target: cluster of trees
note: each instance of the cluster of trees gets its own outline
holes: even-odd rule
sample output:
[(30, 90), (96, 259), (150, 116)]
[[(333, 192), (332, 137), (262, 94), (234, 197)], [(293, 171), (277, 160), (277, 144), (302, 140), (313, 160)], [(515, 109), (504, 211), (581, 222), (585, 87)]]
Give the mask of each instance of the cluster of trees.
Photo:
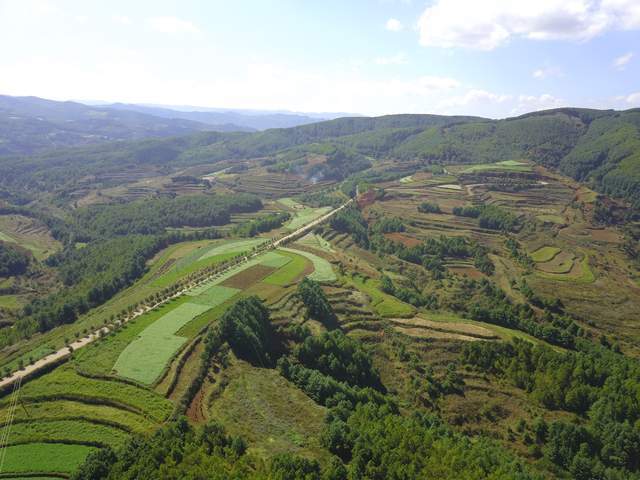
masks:
[(309, 368), (316, 370), (337, 380), (351, 385), (374, 388), (378, 390), (383, 390), (379, 375), (373, 365), (371, 357), (364, 349), (361, 343), (345, 335), (339, 330), (324, 333), (319, 336), (309, 336), (299, 345), (294, 350), (294, 355), (298, 361)]
[(258, 297), (252, 296), (238, 301), (224, 313), (220, 320), (220, 331), (223, 339), (227, 341), (237, 356), (257, 365), (264, 366), (271, 364), (274, 345), (273, 333), (268, 309)]
[(89, 244), (82, 248), (68, 248), (50, 257), (47, 261), (51, 266), (57, 267), (64, 286), (60, 290), (47, 296), (36, 298), (25, 306), (15, 324), (16, 328), (0, 331), (0, 345), (7, 345), (38, 332), (45, 332), (59, 325), (74, 322), (78, 316), (103, 303), (120, 290), (130, 285), (147, 271), (146, 261), (159, 251), (171, 244), (183, 241), (206, 238), (220, 238), (217, 231), (210, 229), (190, 234), (177, 232), (173, 232), (162, 235), (134, 235), (112, 238)]
[(334, 188), (315, 192), (309, 192), (298, 195), (295, 199), (300, 203), (314, 207), (324, 207), (329, 206), (336, 208), (344, 203), (344, 197), (340, 196), (337, 190)]
[(409, 288), (395, 284), (388, 275), (382, 275), (380, 288), (384, 292), (394, 296), (404, 302), (412, 305), (416, 307), (425, 307), (429, 309), (436, 309), (438, 305), (438, 300), (436, 296), (432, 294), (426, 294), (420, 291), (412, 285), (413, 288)]
[(4, 277), (24, 274), (26, 272), (31, 260), (31, 256), (29, 252), (15, 245), (1, 241), (0, 242), (0, 277)]
[(324, 292), (318, 283), (308, 278), (304, 278), (297, 287), (297, 294), (305, 305), (308, 316), (322, 322), (327, 328), (335, 328), (337, 325), (337, 318), (333, 309)]
[(372, 244), (378, 252), (391, 253), (408, 262), (423, 266), (434, 273), (437, 277), (441, 277), (445, 270), (444, 263), (446, 258), (473, 259), (476, 267), (485, 274), (490, 275), (494, 273), (494, 266), (488, 256), (489, 250), (485, 247), (475, 242), (462, 237), (448, 237), (443, 235), (438, 238), (430, 238), (421, 244), (411, 247), (407, 247), (398, 242), (394, 242), (384, 238), (372, 238)]
[(368, 248), (369, 246), (368, 224), (361, 214), (360, 210), (353, 206), (350, 206), (341, 210), (332, 217), (330, 224), (333, 229), (337, 231), (350, 234), (357, 245), (363, 248)]
[(267, 232), (280, 227), (292, 217), (288, 212), (277, 212), (272, 214), (264, 215), (254, 220), (237, 225), (233, 230), (234, 234), (243, 237), (253, 237), (263, 232)]
[(233, 195), (194, 195), (171, 198), (156, 198), (136, 201), (124, 204), (94, 205), (74, 211), (74, 220), (77, 230), (84, 239), (91, 239), (136, 234), (162, 234), (167, 227), (207, 227), (229, 223), (232, 213), (254, 212), (262, 209), (262, 202), (258, 197), (247, 194), (235, 194)]
[(514, 304), (500, 288), (485, 278), (479, 281), (469, 280), (460, 282), (459, 298), (463, 299), (458, 307), (468, 316), (474, 320), (495, 324), (522, 331), (549, 343), (570, 348), (575, 347), (576, 337), (582, 335), (581, 329), (569, 318), (547, 311), (542, 315), (538, 315), (529, 304)]
[[(422, 213), (441, 213), (441, 210), (438, 204), (433, 202), (429, 202), (425, 201), (418, 205), (417, 210)], [(460, 207), (455, 207), (458, 208)]]
[(377, 220), (370, 228), (372, 234), (381, 234), (397, 232), (401, 232), (405, 231), (405, 226), (403, 222), (400, 218), (396, 217), (382, 217)]
[(453, 207), (453, 215), (473, 218), (477, 218), (480, 227), (489, 229), (505, 231), (511, 231), (518, 225), (518, 220), (516, 216), (497, 206), (493, 205), (485, 205), (481, 206), (473, 206)]
[(511, 255), (525, 270), (530, 271), (534, 268), (535, 264), (533, 260), (526, 251), (522, 249), (518, 241), (512, 237), (508, 237), (505, 244)]
[(191, 426), (184, 416), (162, 427), (150, 438), (134, 437), (118, 450), (104, 448), (89, 455), (81, 467), (73, 476), (72, 480), (114, 480), (159, 479), (169, 480), (196, 479), (225, 480), (230, 478), (240, 480), (346, 480), (345, 471), (340, 462), (332, 462), (323, 470), (318, 462), (286, 453), (274, 456), (267, 464), (248, 454), (246, 442), (240, 437), (228, 435), (223, 426), (217, 423), (209, 423), (197, 428)]
[(544, 346), (516, 340), (512, 344), (481, 342), (466, 346), (463, 357), (468, 364), (508, 379), (516, 386), (527, 391), (533, 399), (549, 409), (573, 412), (581, 418), (580, 422), (571, 423), (564, 420), (557, 420), (538, 429), (534, 450), (557, 465), (569, 471), (578, 480), (640, 478), (640, 404), (637, 400), (637, 393), (640, 389), (640, 365), (634, 360), (586, 341), (580, 342), (580, 351), (561, 353)]

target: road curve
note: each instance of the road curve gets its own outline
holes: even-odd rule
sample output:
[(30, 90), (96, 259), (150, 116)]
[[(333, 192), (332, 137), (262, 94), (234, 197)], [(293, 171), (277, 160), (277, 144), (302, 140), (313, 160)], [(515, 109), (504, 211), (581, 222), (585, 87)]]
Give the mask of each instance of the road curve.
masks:
[[(146, 307), (132, 313), (124, 322), (128, 322), (174, 298), (181, 296), (191, 289), (231, 270), (236, 268), (241, 264), (259, 255), (296, 239), (307, 233), (316, 226), (324, 222), (354, 201), (351, 199), (339, 207), (299, 228), (295, 231), (267, 245), (260, 250), (251, 255), (247, 255), (243, 260), (198, 282), (193, 284), (162, 301), (152, 306)], [(5, 378), (0, 381), (0, 390), (12, 384), (19, 378), (23, 378), (23, 383), (29, 380), (31, 375), (52, 364), (70, 356), (73, 351), (82, 348), (100, 338), (101, 330), (105, 335), (115, 327), (111, 325), (101, 328), (59, 350), (44, 357)]]

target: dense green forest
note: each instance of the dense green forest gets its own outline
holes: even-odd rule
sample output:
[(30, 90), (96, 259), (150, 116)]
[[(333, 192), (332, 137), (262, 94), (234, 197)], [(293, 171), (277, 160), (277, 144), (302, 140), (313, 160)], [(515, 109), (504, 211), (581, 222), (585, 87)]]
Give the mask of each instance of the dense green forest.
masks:
[[(434, 163), (483, 163), (503, 160), (526, 159), (555, 168), (575, 178), (588, 182), (601, 191), (634, 200), (637, 196), (640, 173), (637, 155), (639, 122), (637, 109), (621, 112), (566, 108), (539, 112), (498, 121), (468, 117), (450, 117), (430, 115), (395, 115), (373, 118), (344, 118), (286, 129), (275, 129), (254, 133), (200, 133), (185, 137), (120, 143), (64, 150), (48, 151), (28, 157), (3, 157), (0, 161), (4, 174), (0, 184), (6, 191), (5, 196), (23, 187), (31, 191), (62, 189), (88, 175), (103, 175), (116, 171), (137, 170), (143, 167), (158, 170), (207, 162), (274, 156), (295, 147), (297, 152), (320, 153), (327, 155), (327, 162), (314, 167), (311, 176), (339, 179), (370, 166), (368, 156)], [(108, 177), (101, 181), (107, 186), (111, 181)]]
[(15, 275), (19, 275), (25, 273), (29, 265), (31, 258), (29, 253), (13, 244), (0, 241), (0, 277), (5, 277)]

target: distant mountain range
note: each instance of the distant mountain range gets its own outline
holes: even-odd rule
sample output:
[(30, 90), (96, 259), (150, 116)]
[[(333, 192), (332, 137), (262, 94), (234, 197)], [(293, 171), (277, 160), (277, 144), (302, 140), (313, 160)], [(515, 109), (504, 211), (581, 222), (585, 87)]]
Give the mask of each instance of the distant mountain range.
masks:
[(199, 122), (211, 125), (232, 124), (246, 129), (259, 130), (265, 130), (271, 128), (289, 128), (348, 115), (335, 113), (319, 114), (313, 114), (277, 111), (239, 110), (211, 109), (207, 108), (183, 106), (179, 107), (115, 103), (103, 105), (102, 108), (133, 111), (165, 118), (177, 118)]
[(290, 112), (209, 109), (200, 107), (173, 107), (114, 103), (110, 104), (91, 105), (69, 101), (62, 102), (33, 97), (16, 97), (0, 95), (0, 155), (15, 154), (28, 154), (51, 148), (88, 145), (117, 140), (136, 140), (145, 138), (178, 136), (203, 131), (232, 132), (250, 132), (275, 128), (285, 128), (308, 124), (335, 117), (341, 114), (327, 114), (326, 118), (318, 114), (302, 114)]

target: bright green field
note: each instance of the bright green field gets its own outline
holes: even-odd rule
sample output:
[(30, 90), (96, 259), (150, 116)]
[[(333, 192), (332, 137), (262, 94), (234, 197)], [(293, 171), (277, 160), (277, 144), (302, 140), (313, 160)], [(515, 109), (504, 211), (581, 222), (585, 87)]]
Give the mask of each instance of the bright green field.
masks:
[(553, 260), (562, 250), (559, 248), (551, 246), (544, 246), (532, 253), (530, 255), (533, 261), (538, 263), (547, 262)]
[(214, 247), (202, 254), (199, 258), (201, 260), (218, 255), (230, 253), (238, 253), (251, 250), (254, 247), (265, 242), (265, 238), (251, 238), (249, 239), (245, 239), (228, 242), (222, 244)]
[(142, 332), (154, 322), (180, 305), (186, 302), (189, 298), (185, 296), (172, 300), (165, 304), (136, 318), (135, 320), (126, 323), (124, 327), (101, 340), (93, 343), (77, 351), (75, 355), (75, 361), (82, 369), (91, 373), (106, 374), (111, 374), (113, 366), (121, 354), (127, 347), (132, 342), (139, 337)]
[(331, 210), (331, 207), (326, 207), (314, 208), (305, 206), (290, 198), (283, 198), (277, 201), (287, 207), (293, 210), (293, 217), (285, 227), (290, 230), (295, 230), (316, 219), (327, 213)]
[[(76, 372), (72, 364), (66, 364), (43, 376), (27, 383), (21, 389), (21, 396), (25, 401), (47, 399), (62, 396), (72, 399), (86, 400), (92, 403), (103, 404), (105, 400), (112, 403), (125, 405), (134, 410), (142, 413), (151, 420), (158, 421), (164, 421), (172, 411), (173, 407), (170, 401), (147, 389), (124, 383), (119, 381), (89, 378), (81, 376)], [(6, 404), (6, 400), (1, 403)]]
[(66, 419), (62, 420), (33, 421), (13, 424), (10, 434), (11, 442), (20, 443), (51, 442), (74, 443), (80, 443), (93, 442), (114, 447), (122, 446), (130, 435), (127, 431), (110, 426), (78, 420)]
[(297, 241), (295, 243), (314, 248), (320, 249), (324, 251), (329, 253), (333, 253), (334, 249), (332, 248), (330, 243), (321, 236), (313, 233), (309, 233)]
[(115, 363), (114, 368), (118, 375), (146, 384), (151, 384), (159, 377), (168, 362), (184, 343), (187, 339), (183, 337), (179, 337), (173, 334), (196, 317), (210, 309), (211, 305), (204, 305), (189, 302), (182, 304), (165, 314), (142, 331), (139, 337), (128, 345), (122, 352)]
[[(150, 432), (154, 428), (155, 424), (141, 415), (126, 410), (105, 405), (91, 404), (68, 400), (57, 400), (25, 403), (23, 408), (15, 409), (15, 422), (23, 421), (58, 420), (73, 418), (89, 418), (96, 421), (111, 422), (124, 426), (134, 432), (142, 434)], [(7, 411), (6, 407), (0, 410), (0, 418), (6, 418)]]
[(236, 295), (240, 290), (238, 289), (215, 285), (196, 296), (192, 296), (189, 302), (199, 304), (206, 305), (210, 307), (215, 307), (218, 305), (223, 303)]
[(314, 272), (309, 275), (310, 279), (321, 282), (328, 282), (335, 281), (337, 278), (329, 262), (323, 258), (311, 253), (305, 251), (286, 248), (281, 248), (280, 250), (304, 256), (312, 262), (314, 266)]
[(407, 176), (400, 179), (400, 183), (402, 183), (404, 184), (413, 182), (413, 178), (411, 174), (410, 176)]
[(406, 317), (414, 314), (415, 310), (411, 305), (402, 302), (394, 297), (383, 292), (379, 289), (380, 285), (379, 281), (375, 279), (364, 279), (357, 275), (350, 277), (344, 277), (347, 282), (351, 284), (371, 298), (371, 304), (378, 314), (384, 317)]
[(514, 160), (508, 160), (494, 163), (473, 165), (469, 167), (462, 171), (462, 173), (472, 173), (477, 171), (496, 170), (520, 171), (522, 172), (531, 171), (531, 167), (527, 163)]
[(290, 284), (303, 272), (307, 264), (307, 259), (301, 256), (300, 252), (296, 251), (293, 253), (284, 249), (279, 249), (280, 254), (288, 256), (291, 260), (284, 266), (263, 279), (264, 283), (280, 286), (285, 286)]
[(34, 443), (30, 444), (11, 446), (7, 448), (3, 473), (18, 473), (37, 472), (66, 473), (71, 472), (77, 469), (84, 460), (88, 454), (96, 450), (95, 448), (82, 445), (52, 444), (45, 443)]

